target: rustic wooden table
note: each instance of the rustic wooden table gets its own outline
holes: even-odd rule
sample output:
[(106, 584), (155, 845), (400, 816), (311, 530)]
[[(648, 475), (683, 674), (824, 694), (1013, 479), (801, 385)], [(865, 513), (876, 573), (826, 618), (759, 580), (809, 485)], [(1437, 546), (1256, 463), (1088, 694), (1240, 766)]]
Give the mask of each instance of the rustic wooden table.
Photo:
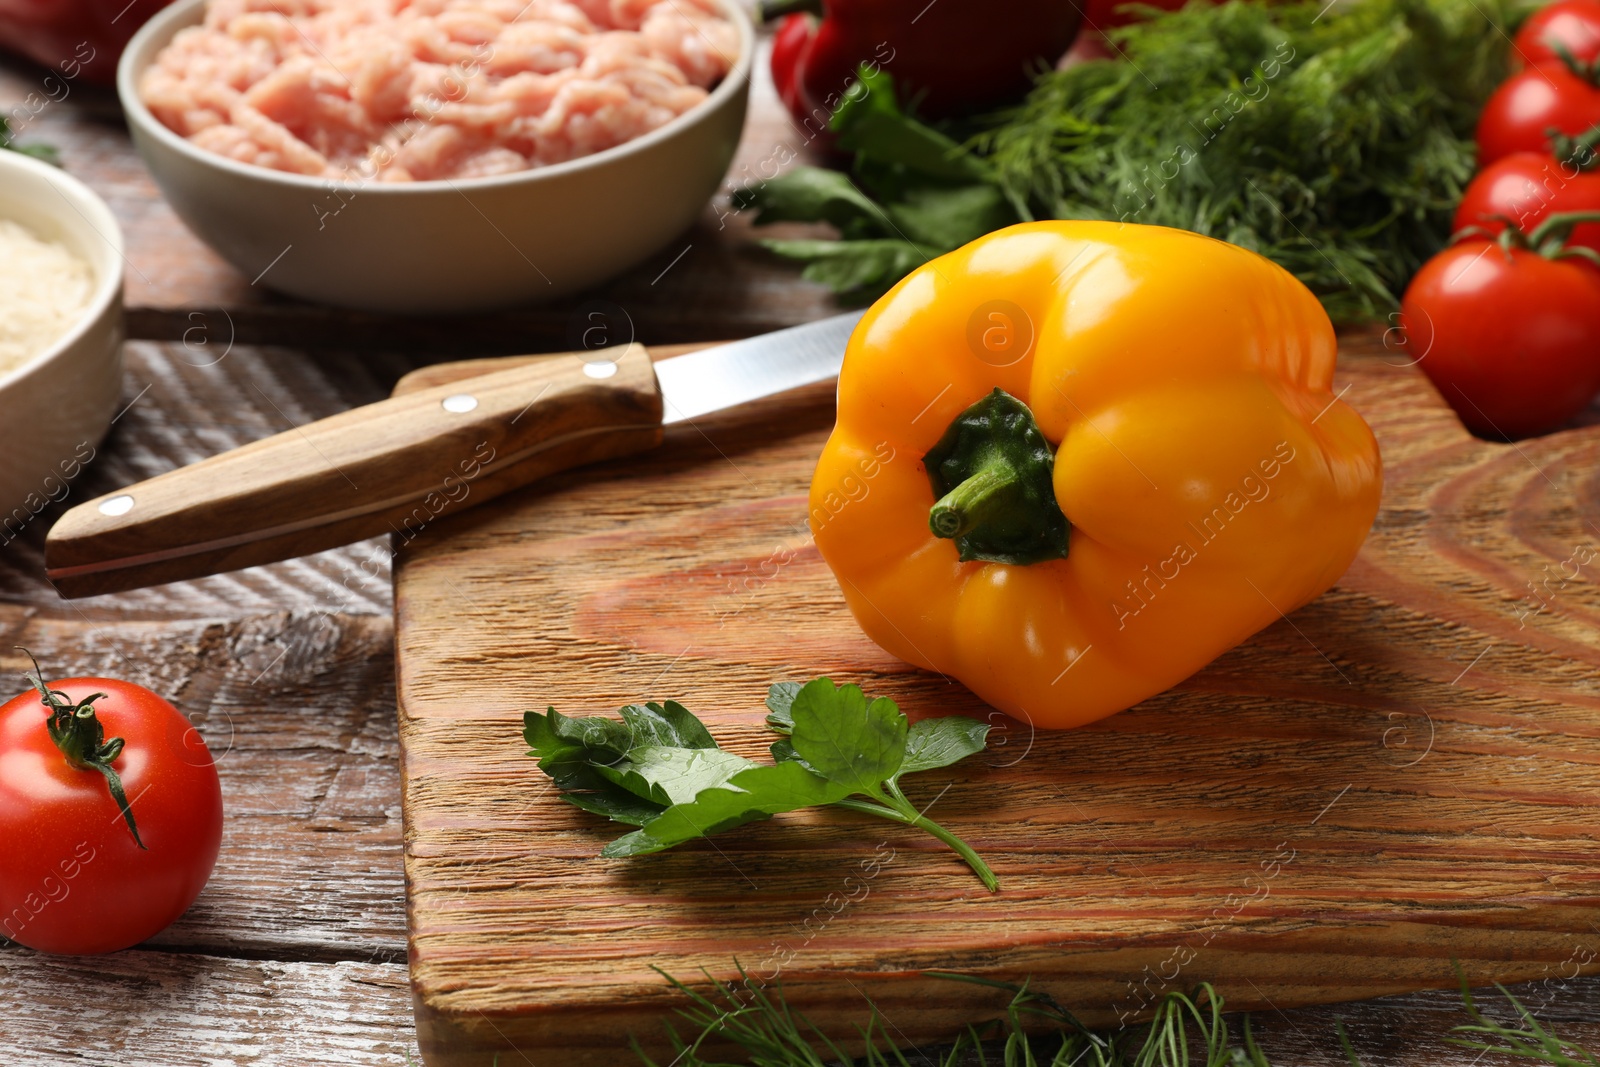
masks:
[[(582, 300), (494, 317), (419, 322), (343, 313), (287, 300), (253, 286), (194, 239), (168, 209), (130, 146), (112, 95), (76, 86), (20, 125), (20, 139), (58, 145), (65, 168), (99, 191), (120, 218), (127, 242), (126, 406), (94, 463), (68, 497), (0, 551), (0, 664), (19, 686), (24, 663), (10, 647), (24, 644), (55, 674), (117, 674), (166, 694), (195, 722), (218, 757), (228, 815), (223, 852), (209, 886), (186, 917), (147, 945), (102, 959), (50, 958), (0, 941), (0, 1064), (10, 1067), (68, 1061), (124, 1067), (269, 1063), (277, 1066), (417, 1063), (407, 975), (387, 543), (375, 541), (247, 572), (80, 602), (61, 601), (42, 578), (42, 543), (50, 522), (69, 504), (292, 426), (383, 397), (400, 375), (422, 364), (473, 355), (562, 348)], [(739, 336), (814, 318), (832, 309), (827, 296), (751, 246), (748, 221), (729, 211), (724, 193), (694, 228), (642, 267), (593, 295), (626, 309), (639, 340), (657, 343)], [(1464, 1021), (1455, 994), (1436, 993), (1256, 1017), (1256, 1033), (1276, 1064), (1345, 1063), (1334, 1037), (1334, 1021), (1344, 1019), (1366, 1065), (1472, 1063), (1476, 1056), (1445, 1044), (1448, 1028)], [(1547, 979), (1517, 990), (1540, 1014), (1577, 1039), (1600, 1046), (1600, 979), (1573, 979), (1554, 968)], [(730, 179), (760, 176), (802, 147), (763, 77), (757, 84), (744, 144)], [(39, 87), (42, 71), (12, 62), (0, 66), (0, 113), (12, 114)], [(1583, 933), (1591, 959), (1600, 952), (1600, 926)]]

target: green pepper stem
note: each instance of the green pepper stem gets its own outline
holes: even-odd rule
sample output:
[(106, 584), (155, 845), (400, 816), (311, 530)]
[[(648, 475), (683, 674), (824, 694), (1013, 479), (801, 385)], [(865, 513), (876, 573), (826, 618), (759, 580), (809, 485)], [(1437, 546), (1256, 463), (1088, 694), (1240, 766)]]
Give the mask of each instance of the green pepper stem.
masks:
[(1055, 447), (1043, 436), (1028, 405), (998, 387), (957, 415), (922, 459), (935, 502), (927, 514), (932, 535), (953, 541), (961, 562), (982, 561), (1021, 566), (1067, 558), (1070, 526), (1054, 495)]
[(937, 537), (951, 539), (962, 536), (976, 528), (995, 512), (1008, 505), (1008, 490), (1020, 480), (1017, 471), (1005, 460), (995, 459), (983, 466), (933, 505), (929, 513), (929, 528)]

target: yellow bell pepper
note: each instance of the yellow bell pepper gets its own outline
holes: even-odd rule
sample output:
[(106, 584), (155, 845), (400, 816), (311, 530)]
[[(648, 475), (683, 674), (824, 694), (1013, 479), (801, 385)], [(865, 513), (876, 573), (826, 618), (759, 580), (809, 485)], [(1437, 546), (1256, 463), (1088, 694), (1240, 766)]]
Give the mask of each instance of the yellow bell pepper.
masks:
[(1330, 588), (1351, 563), (1375, 517), (1382, 483), (1378, 446), (1363, 418), (1331, 392), (1337, 340), (1317, 299), (1291, 275), (1263, 257), (1217, 240), (1174, 229), (1103, 222), (1042, 222), (1000, 230), (918, 268), (869, 309), (850, 340), (839, 381), (837, 423), (817, 467), (809, 496), (812, 533), (864, 632), (893, 656), (957, 679), (996, 708), (1045, 728), (1074, 727), (1122, 710), (1181, 681), (1230, 647)]

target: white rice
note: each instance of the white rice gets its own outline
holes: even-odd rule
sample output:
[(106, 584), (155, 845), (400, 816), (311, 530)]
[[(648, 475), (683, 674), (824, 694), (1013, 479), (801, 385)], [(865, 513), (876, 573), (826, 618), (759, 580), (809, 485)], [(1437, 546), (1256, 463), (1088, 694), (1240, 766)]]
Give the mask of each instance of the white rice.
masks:
[(0, 376), (7, 375), (40, 356), (72, 329), (90, 302), (95, 279), (88, 264), (59, 244), (41, 239), (15, 221), (0, 219)]

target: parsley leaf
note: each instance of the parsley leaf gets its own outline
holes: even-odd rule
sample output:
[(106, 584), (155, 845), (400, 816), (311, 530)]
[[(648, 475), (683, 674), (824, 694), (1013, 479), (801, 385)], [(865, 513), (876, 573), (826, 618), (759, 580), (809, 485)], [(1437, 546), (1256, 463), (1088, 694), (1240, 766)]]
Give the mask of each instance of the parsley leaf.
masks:
[(792, 732), (793, 725), (792, 706), (802, 687), (799, 683), (789, 682), (778, 682), (770, 686), (768, 696), (765, 703), (770, 712), (766, 721), (776, 731), (786, 735)]
[(790, 740), (798, 757), (815, 773), (849, 787), (848, 792), (878, 796), (880, 783), (895, 776), (904, 758), (908, 726), (906, 718), (891, 699), (880, 697), (869, 703), (859, 686), (849, 685), (836, 688), (829, 679), (819, 678), (806, 685), (797, 695), (791, 707), (794, 725)]
[(602, 718), (570, 719), (554, 711), (525, 713), (524, 736), (540, 766), (575, 807), (638, 828), (608, 844), (600, 855), (615, 858), (654, 853), (756, 820), (812, 806), (831, 805), (921, 828), (956, 850), (992, 891), (999, 887), (994, 874), (972, 848), (920, 812), (902, 793), (898, 782), (904, 774), (944, 767), (984, 749), (988, 725), (960, 717), (924, 720), (912, 726), (890, 698), (869, 699), (859, 687), (819, 678), (805, 685), (777, 682), (767, 694), (768, 725), (784, 737), (772, 746), (774, 764), (759, 764), (720, 749), (699, 719), (678, 703), (632, 705), (621, 709), (622, 721)]
[(760, 211), (762, 224), (790, 221), (826, 221), (850, 237), (887, 234), (884, 210), (862, 191), (845, 174), (820, 168), (801, 166), (783, 175), (745, 188), (734, 195), (734, 207), (739, 210), (755, 207)]
[(985, 749), (988, 725), (963, 717), (945, 717), (920, 721), (911, 726), (906, 740), (904, 760), (896, 776), (942, 768)]
[(620, 714), (633, 733), (633, 746), (651, 744), (698, 749), (714, 749), (718, 746), (702, 723), (680, 703), (668, 700), (664, 704), (652, 702), (642, 706), (630, 705), (620, 709)]
[[(945, 767), (984, 750), (989, 726), (965, 717), (951, 716), (923, 720), (910, 726), (906, 736), (904, 761), (893, 777)], [(798, 683), (780, 682), (772, 685), (766, 703), (771, 713), (765, 718), (770, 727), (786, 737), (770, 747), (775, 760), (801, 760), (788, 738), (794, 728), (792, 707), (802, 687)]]
[(621, 790), (607, 793), (595, 792), (576, 792), (563, 794), (562, 799), (580, 809), (609, 818), (613, 821), (634, 826), (641, 826), (665, 811), (664, 806), (631, 795)]
[(850, 796), (850, 788), (823, 778), (794, 762), (767, 766), (759, 764), (733, 777), (726, 785), (706, 790), (689, 803), (674, 805), (636, 831), (612, 842), (600, 853), (607, 858), (652, 853), (747, 822), (798, 809), (836, 802)]
[(724, 784), (738, 773), (755, 765), (743, 757), (715, 748), (679, 748), (660, 746), (644, 746), (631, 751), (627, 760), (614, 766), (599, 766), (594, 769), (614, 785), (620, 786), (635, 796), (663, 806), (691, 802), (703, 790)]
[(543, 717), (532, 711), (525, 713), (524, 737), (531, 750), (528, 754), (539, 759), (539, 766), (563, 790), (584, 789), (605, 789), (606, 782), (594, 768), (616, 763), (624, 758), (632, 743), (632, 733), (624, 723), (604, 718), (573, 719), (562, 715), (551, 706)]
[(925, 247), (897, 238), (875, 238), (836, 241), (807, 239), (763, 240), (761, 246), (782, 258), (800, 261), (806, 264), (800, 275), (803, 279), (828, 286), (839, 294), (876, 297), (910, 271), (948, 250), (943, 248)]

